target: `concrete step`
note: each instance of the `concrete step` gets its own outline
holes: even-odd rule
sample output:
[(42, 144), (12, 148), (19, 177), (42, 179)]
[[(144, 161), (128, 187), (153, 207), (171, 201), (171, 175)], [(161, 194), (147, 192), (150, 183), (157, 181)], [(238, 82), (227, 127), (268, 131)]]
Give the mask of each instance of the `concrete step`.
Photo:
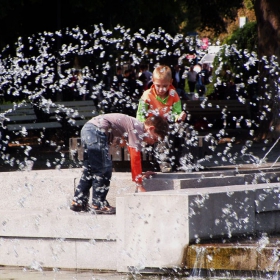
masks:
[(118, 256), (116, 238), (116, 215), (96, 215), (88, 213), (76, 213), (69, 210), (45, 209), (38, 210), (25, 209), (21, 210), (0, 210), (1, 237), (0, 242), (1, 253), (0, 256), (0, 264), (6, 266), (13, 266), (30, 267), (37, 270), (42, 267), (46, 268), (81, 269), (90, 269), (95, 268), (103, 270), (117, 270), (116, 260)]
[(274, 170), (270, 169), (258, 169), (244, 170), (237, 172), (233, 169), (224, 171), (218, 170), (214, 170), (206, 172), (182, 173), (176, 173), (164, 174), (160, 173), (153, 177), (153, 180), (148, 180), (145, 182), (145, 186), (148, 191), (170, 190), (172, 189), (176, 190), (180, 189), (197, 188), (214, 187), (236, 185), (245, 185), (256, 184), (271, 183), (275, 183), (280, 181), (280, 171), (278, 168)]
[[(134, 193), (135, 187), (130, 173), (113, 173), (108, 199), (111, 204), (117, 207), (117, 215), (93, 215), (89, 213), (76, 213), (69, 210), (70, 203), (74, 192), (74, 179), (79, 180), (82, 169), (64, 169), (62, 170), (52, 170), (9, 172), (0, 173), (1, 184), (0, 237), (0, 265), (10, 266), (39, 267), (70, 269), (88, 269), (115, 270), (126, 273), (131, 268), (141, 271), (153, 268), (171, 268), (183, 266), (185, 250), (187, 246), (210, 238), (222, 238), (228, 240), (235, 236), (265, 232), (270, 233), (279, 232), (278, 221), (280, 217), (279, 190), (280, 183), (243, 184), (240, 178), (262, 173), (258, 169), (253, 173), (235, 174), (235, 170), (188, 173), (156, 174), (151, 180), (145, 180), (146, 193)], [(278, 173), (274, 169), (268, 176), (278, 177)], [(192, 182), (194, 187), (182, 188), (188, 182)], [(197, 187), (201, 181), (205, 182), (204, 187)], [(234, 185), (227, 185), (235, 182), (241, 183)]]
[(75, 212), (68, 210), (54, 210), (46, 209), (36, 210), (27, 209), (25, 210), (0, 210), (1, 237), (26, 238), (51, 238), (91, 240), (91, 239), (116, 241), (116, 215), (98, 215), (86, 212)]
[[(140, 261), (142, 267), (171, 267), (175, 266), (184, 267), (186, 248), (191, 244), (198, 244), (204, 240), (217, 239), (229, 241), (239, 236), (248, 236), (263, 233), (271, 234), (279, 231), (278, 221), (280, 217), (279, 205), (279, 184), (271, 184), (241, 185), (207, 188), (170, 190), (144, 193), (140, 195), (118, 198), (116, 206), (120, 209), (124, 209), (125, 217), (123, 226), (126, 230), (121, 238), (124, 246), (128, 252), (130, 257), (125, 256), (122, 262), (132, 267)], [(133, 232), (138, 233), (135, 237), (132, 233)]]
[[(10, 210), (43, 209), (49, 209), (50, 211), (68, 209), (74, 194), (74, 185), (77, 185), (82, 173), (82, 168), (72, 168), (74, 169), (50, 170), (39, 170), (10, 172), (1, 172), (0, 175), (1, 182), (4, 182), (0, 185), (1, 199), (1, 205), (2, 209)], [(135, 193), (135, 185), (131, 180), (131, 176), (130, 172), (122, 172), (118, 173), (113, 173), (110, 190), (107, 197), (112, 206), (116, 204), (116, 197), (129, 193)]]
[[(1, 194), (0, 227), (0, 264), (6, 266), (41, 267), (72, 269), (90, 269), (95, 268), (103, 270), (117, 270), (116, 262), (118, 258), (116, 238), (116, 215), (96, 215), (89, 213), (79, 213), (73, 212), (69, 208), (74, 192), (74, 180), (78, 181), (81, 175), (81, 169), (26, 171), (16, 172), (0, 172), (1, 183), (0, 188)], [(112, 205), (116, 205), (116, 197), (128, 192), (134, 192), (135, 188), (132, 182), (130, 173), (113, 174), (108, 200)]]

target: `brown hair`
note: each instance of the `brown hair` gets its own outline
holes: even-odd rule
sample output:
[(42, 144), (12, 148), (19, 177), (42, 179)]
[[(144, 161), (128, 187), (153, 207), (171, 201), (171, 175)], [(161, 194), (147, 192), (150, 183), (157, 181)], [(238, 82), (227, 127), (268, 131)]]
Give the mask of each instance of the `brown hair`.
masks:
[(170, 68), (170, 67), (163, 65), (159, 65), (161, 66), (156, 67), (153, 72), (153, 78), (161, 79), (165, 79), (172, 80), (172, 72)]
[(148, 126), (154, 126), (155, 128), (154, 132), (162, 139), (166, 138), (165, 137), (168, 133), (169, 126), (167, 120), (160, 116), (151, 116), (146, 119), (144, 123)]

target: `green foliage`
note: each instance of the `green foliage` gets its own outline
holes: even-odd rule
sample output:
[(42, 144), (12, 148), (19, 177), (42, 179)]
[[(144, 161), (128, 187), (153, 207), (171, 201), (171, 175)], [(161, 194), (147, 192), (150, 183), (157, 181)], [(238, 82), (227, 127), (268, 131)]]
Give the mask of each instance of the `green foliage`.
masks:
[(249, 10), (253, 10), (254, 8), (254, 4), (252, 0), (244, 0), (244, 4), (245, 8)]
[(216, 88), (219, 88), (219, 91), (227, 93), (231, 85), (237, 84), (241, 85), (241, 90), (243, 97), (250, 98), (256, 94), (256, 88), (257, 82), (255, 79), (257, 76), (258, 63), (257, 54), (254, 52), (249, 52), (246, 50), (238, 49), (235, 44), (232, 45), (224, 45), (220, 52), (218, 57), (214, 61), (213, 81)]
[(233, 0), (229, 1), (219, 0), (213, 1), (198, 0), (194, 1), (186, 1), (186, 18), (191, 19), (187, 24), (186, 30), (192, 25), (193, 30), (208, 31), (206, 30), (214, 31), (215, 35), (219, 34), (226, 31), (226, 22), (229, 20), (235, 20), (239, 8), (243, 7), (243, 0)]
[(219, 55), (214, 62), (213, 80), (215, 85), (225, 92), (230, 85), (230, 84), (238, 82), (244, 84), (242, 89), (247, 96), (254, 96), (256, 89), (256, 84), (254, 81), (254, 77), (256, 77), (258, 64), (256, 51), (257, 47), (257, 26), (256, 22), (251, 22), (246, 24), (243, 28), (239, 28), (232, 33), (226, 40), (226, 43), (221, 50)]
[(237, 48), (240, 49), (246, 49), (250, 51), (255, 51), (258, 42), (257, 27), (257, 23), (255, 22), (249, 22), (241, 28), (239, 28), (236, 30), (227, 38), (225, 43), (230, 45), (231, 44), (236, 44)]

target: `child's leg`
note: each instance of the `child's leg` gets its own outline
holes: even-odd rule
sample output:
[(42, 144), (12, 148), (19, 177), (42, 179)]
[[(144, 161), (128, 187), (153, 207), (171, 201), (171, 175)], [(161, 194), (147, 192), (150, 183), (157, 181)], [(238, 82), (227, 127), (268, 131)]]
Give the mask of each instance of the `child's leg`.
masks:
[(83, 128), (81, 132), (81, 136), (82, 144), (84, 148), (83, 157), (83, 172), (76, 189), (74, 194), (74, 198), (73, 201), (80, 205), (84, 205), (88, 204), (89, 196), (89, 192), (92, 185), (92, 179), (91, 166), (90, 159), (88, 155), (87, 141), (83, 140), (87, 137), (84, 135), (89, 133), (89, 130)]
[(86, 124), (83, 128), (81, 132), (81, 137), (84, 148), (84, 152), (83, 173), (75, 192), (74, 201), (81, 203), (87, 203), (89, 196), (89, 191), (92, 185), (93, 187), (93, 199), (95, 202), (96, 190), (102, 193), (97, 197), (101, 202), (106, 201), (106, 198), (112, 173), (112, 163), (111, 159), (109, 155), (109, 148), (107, 144), (107, 139), (106, 135), (98, 130), (94, 125), (90, 124)]
[(106, 167), (101, 170), (100, 169), (99, 176), (97, 173), (94, 177), (92, 183), (93, 188), (92, 203), (93, 205), (98, 207), (101, 208), (109, 205), (108, 201), (106, 199), (107, 194), (109, 190), (110, 181), (112, 173), (112, 169), (110, 167)]
[(85, 165), (85, 160), (84, 162), (84, 167), (83, 172), (78, 185), (75, 191), (73, 201), (77, 202), (79, 204), (84, 205), (88, 204), (89, 196), (89, 192), (91, 185), (90, 172), (88, 172), (88, 168)]
[(78, 185), (76, 189), (75, 190), (74, 197), (70, 209), (74, 211), (88, 211), (88, 209), (89, 191), (92, 184), (92, 176), (90, 172), (90, 167), (89, 162), (87, 158), (87, 151), (85, 147), (84, 152), (83, 172)]
[(88, 146), (88, 156), (89, 158), (92, 177), (91, 178), (91, 182), (93, 189), (92, 200), (92, 204), (97, 207), (101, 208), (105, 206), (110, 206), (106, 199), (107, 194), (109, 190), (109, 187), (112, 174), (112, 162), (111, 157), (109, 153), (109, 147), (107, 143), (107, 138), (105, 134), (98, 131), (96, 135), (97, 137), (97, 143), (90, 146)]

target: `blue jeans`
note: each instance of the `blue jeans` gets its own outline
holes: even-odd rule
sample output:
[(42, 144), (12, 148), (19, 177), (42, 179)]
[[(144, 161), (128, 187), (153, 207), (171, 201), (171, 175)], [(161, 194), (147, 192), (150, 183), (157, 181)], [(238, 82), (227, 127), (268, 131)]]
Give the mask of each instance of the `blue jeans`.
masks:
[(109, 204), (106, 199), (107, 194), (109, 190), (109, 187), (112, 174), (112, 162), (111, 157), (109, 153), (109, 147), (107, 138), (106, 134), (100, 131), (97, 127), (90, 123), (86, 123), (83, 127), (81, 131), (81, 139), (84, 150), (83, 172), (80, 180), (74, 195), (74, 200), (79, 203), (87, 203), (89, 198), (89, 192), (91, 187), (93, 188), (92, 203), (100, 207), (109, 206)]

